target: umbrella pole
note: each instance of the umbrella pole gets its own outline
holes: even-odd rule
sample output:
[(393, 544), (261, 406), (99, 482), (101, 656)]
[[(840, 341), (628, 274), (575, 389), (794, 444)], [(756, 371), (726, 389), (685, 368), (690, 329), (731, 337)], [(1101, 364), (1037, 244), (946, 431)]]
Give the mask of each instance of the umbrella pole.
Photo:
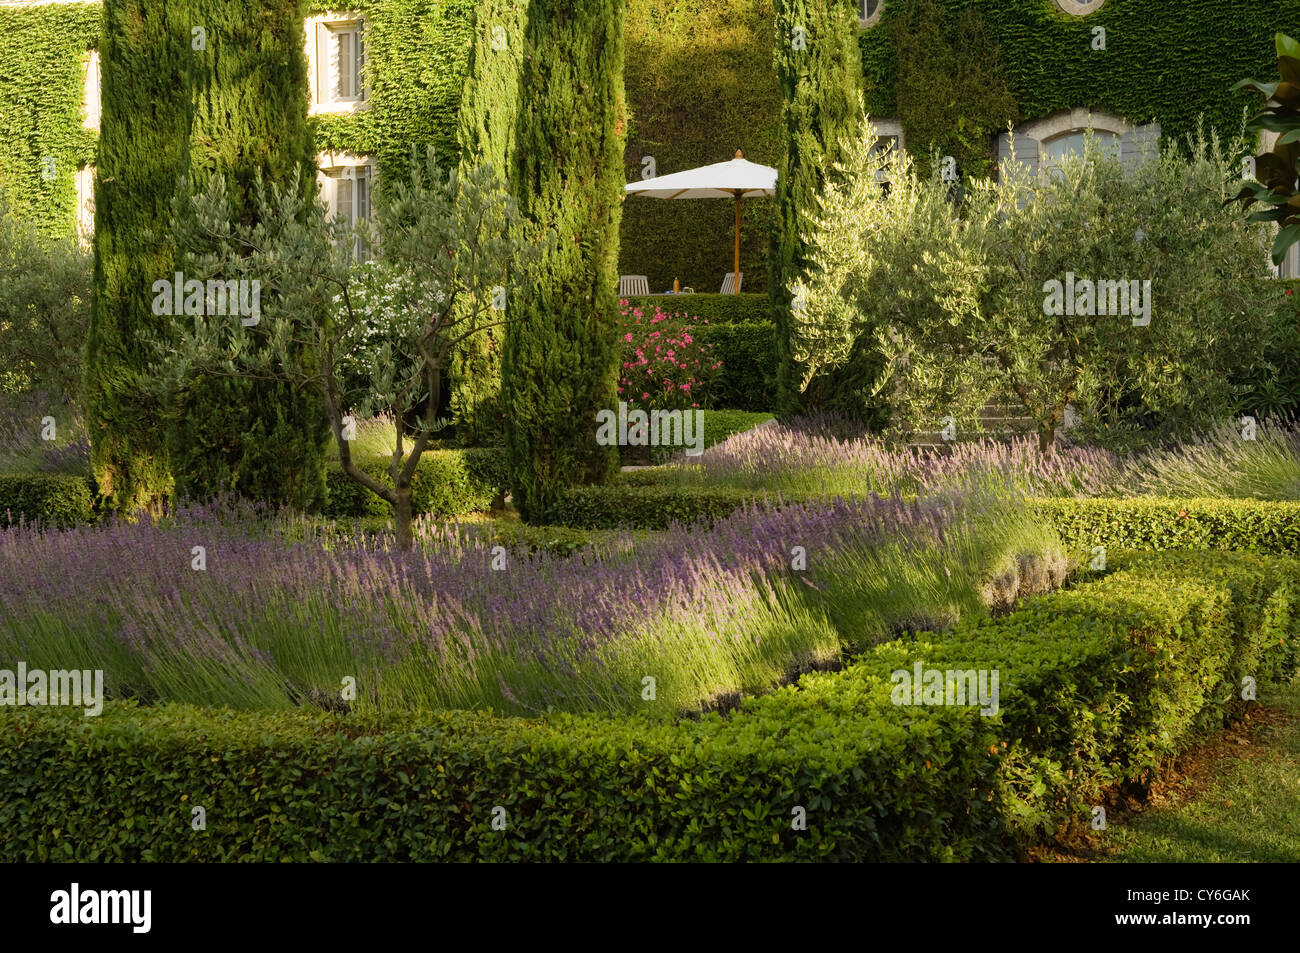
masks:
[(738, 192), (735, 199), (735, 221), (734, 244), (734, 271), (733, 294), (738, 293), (740, 281), (740, 230), (743, 199), (743, 195)]

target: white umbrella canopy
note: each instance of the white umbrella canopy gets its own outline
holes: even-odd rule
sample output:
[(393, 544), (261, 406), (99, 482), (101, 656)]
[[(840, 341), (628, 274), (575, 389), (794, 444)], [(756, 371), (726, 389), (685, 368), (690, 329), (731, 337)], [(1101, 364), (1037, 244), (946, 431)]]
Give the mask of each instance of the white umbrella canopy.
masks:
[(690, 170), (627, 184), (624, 189), (627, 194), (666, 199), (732, 198), (735, 203), (734, 267), (737, 280), (733, 286), (733, 292), (738, 292), (740, 270), (739, 265), (740, 226), (742, 204), (746, 197), (766, 197), (775, 195), (778, 174), (776, 169), (746, 161), (738, 149), (734, 159)]

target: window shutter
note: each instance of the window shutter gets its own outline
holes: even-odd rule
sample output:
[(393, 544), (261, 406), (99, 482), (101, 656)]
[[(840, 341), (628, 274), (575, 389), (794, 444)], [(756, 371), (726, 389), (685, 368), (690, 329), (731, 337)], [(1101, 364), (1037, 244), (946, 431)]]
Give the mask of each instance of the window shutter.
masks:
[(1121, 137), (1120, 154), (1121, 164), (1126, 168), (1159, 156), (1161, 126), (1154, 122), (1141, 126)]
[(336, 195), (337, 199), (335, 212), (339, 220), (344, 223), (349, 224), (354, 221), (353, 180), (341, 177), (335, 182)]
[(353, 98), (352, 91), (354, 65), (354, 49), (355, 35), (350, 31), (341, 31), (335, 34), (336, 80), (334, 95), (335, 101), (341, 101)]
[(318, 22), (315, 26), (315, 70), (312, 79), (314, 86), (315, 100), (319, 105), (330, 101), (331, 52), (330, 47), (330, 32), (325, 24)]
[(1014, 142), (1015, 161), (1027, 168), (1032, 176), (1037, 176), (1040, 166), (1040, 146), (1037, 140), (1024, 135), (1003, 133), (998, 138), (997, 143), (998, 161), (1000, 169), (1005, 163), (1011, 161), (1012, 147)]

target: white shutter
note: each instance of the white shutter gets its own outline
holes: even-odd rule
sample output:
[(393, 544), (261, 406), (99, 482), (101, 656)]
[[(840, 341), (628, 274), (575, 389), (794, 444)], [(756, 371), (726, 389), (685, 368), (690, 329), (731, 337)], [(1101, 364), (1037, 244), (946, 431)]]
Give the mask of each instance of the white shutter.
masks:
[(314, 85), (315, 101), (319, 104), (329, 103), (330, 99), (331, 54), (330, 31), (324, 23), (316, 23), (315, 28), (315, 70), (312, 78)]
[(335, 75), (333, 98), (335, 102), (353, 99), (352, 90), (354, 66), (354, 33), (345, 30), (336, 32), (334, 37)]
[(353, 180), (341, 177), (335, 183), (336, 204), (335, 209), (336, 217), (343, 223), (350, 224), (354, 221)]

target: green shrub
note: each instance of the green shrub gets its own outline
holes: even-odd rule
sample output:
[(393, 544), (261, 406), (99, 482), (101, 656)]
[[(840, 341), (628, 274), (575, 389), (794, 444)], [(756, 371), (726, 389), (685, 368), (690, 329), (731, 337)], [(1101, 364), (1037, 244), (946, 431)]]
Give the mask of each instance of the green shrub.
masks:
[[(787, 689), (747, 705), (744, 716), (667, 724), (642, 717), (517, 719), (462, 712), (364, 718), (304, 712), (244, 714), (176, 706), (145, 709), (110, 703), (100, 718), (20, 707), (2, 712), (6, 755), (0, 762), (0, 853), (16, 859), (175, 861), (654, 860), (970, 860), (1010, 856), (994, 792), (997, 761), (988, 753), (992, 735), (980, 719), (952, 709), (929, 709), (903, 726), (882, 678), (854, 672), (800, 692)], [(190, 826), (192, 805), (207, 807), (207, 829), (199, 842)], [(796, 806), (807, 809), (807, 831), (791, 829)], [(505, 809), (505, 830), (491, 827), (496, 806)]]
[[(498, 493), (505, 488), (506, 472), (504, 453), (500, 448), (473, 448), (462, 450), (429, 450), (422, 455), (413, 483), (413, 513), (450, 516), (488, 510)], [(327, 470), (328, 494), (324, 515), (336, 517), (392, 516), (392, 508), (372, 492), (351, 480), (335, 467)], [(360, 464), (362, 470), (389, 484), (387, 459), (370, 459)]]
[(702, 393), (709, 405), (748, 411), (762, 411), (775, 406), (775, 345), (773, 325), (769, 321), (712, 324), (697, 326), (693, 333), (700, 342), (711, 346), (713, 357), (723, 363)]
[(658, 308), (668, 313), (683, 313), (710, 324), (765, 323), (771, 328), (771, 304), (768, 295), (744, 293), (740, 294), (696, 293), (697, 294), (665, 296), (661, 295), (633, 296), (626, 299), (630, 306), (650, 310)]
[(1054, 526), (1067, 546), (1090, 549), (1095, 546), (1149, 550), (1218, 549), (1281, 555), (1300, 555), (1300, 503), (1224, 499), (1112, 498), (1036, 499), (1033, 506)]
[(21, 521), (49, 523), (63, 527), (94, 522), (97, 518), (97, 493), (93, 481), (84, 477), (59, 474), (25, 474), (21, 475), (0, 475), (0, 527), (12, 525)]
[(592, 529), (611, 529), (621, 527), (641, 529), (665, 529), (674, 522), (692, 524), (702, 520), (710, 524), (724, 518), (757, 497), (752, 491), (718, 487), (693, 488), (650, 485), (633, 486), (620, 483), (606, 486), (574, 488), (562, 493), (547, 512), (547, 523), (563, 526)]

